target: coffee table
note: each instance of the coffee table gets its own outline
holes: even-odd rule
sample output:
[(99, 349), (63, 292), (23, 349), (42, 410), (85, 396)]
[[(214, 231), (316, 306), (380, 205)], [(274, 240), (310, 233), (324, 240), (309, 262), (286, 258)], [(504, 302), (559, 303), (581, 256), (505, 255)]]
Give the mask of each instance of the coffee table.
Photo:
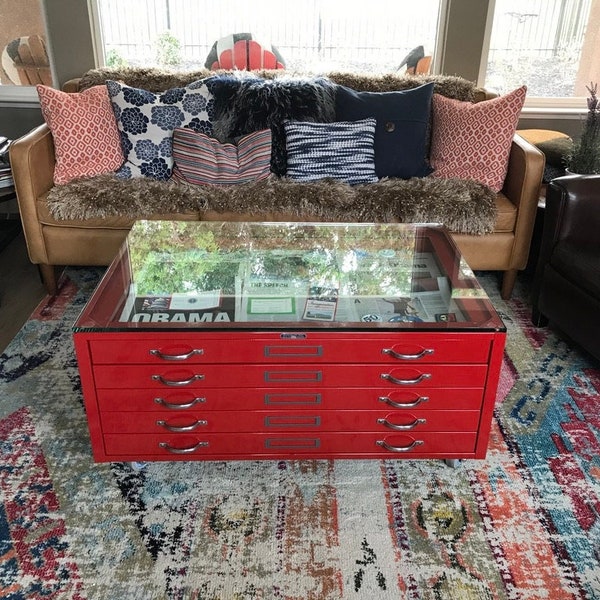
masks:
[(342, 458), (441, 458), (454, 465), (461, 458), (485, 458), (504, 347), (506, 327), (444, 228), (434, 225), (196, 222), (138, 221), (74, 325), (74, 340), (95, 461), (129, 461)]

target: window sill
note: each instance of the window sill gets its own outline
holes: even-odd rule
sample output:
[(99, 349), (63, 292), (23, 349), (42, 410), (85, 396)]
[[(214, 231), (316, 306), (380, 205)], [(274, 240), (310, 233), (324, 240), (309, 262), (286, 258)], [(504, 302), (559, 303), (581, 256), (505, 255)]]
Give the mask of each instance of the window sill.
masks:
[(545, 107), (525, 106), (521, 112), (521, 116), (528, 119), (549, 119), (572, 120), (580, 120), (587, 114), (587, 110), (577, 108)]
[(35, 86), (4, 86), (0, 85), (0, 104), (5, 107), (28, 108), (39, 108), (39, 99)]

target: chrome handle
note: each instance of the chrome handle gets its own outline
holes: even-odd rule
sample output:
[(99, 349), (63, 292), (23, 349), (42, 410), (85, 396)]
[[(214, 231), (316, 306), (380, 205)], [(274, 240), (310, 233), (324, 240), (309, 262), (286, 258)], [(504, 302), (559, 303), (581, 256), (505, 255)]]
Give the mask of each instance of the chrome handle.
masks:
[(177, 426), (169, 425), (166, 421), (162, 420), (157, 420), (156, 423), (157, 425), (162, 427), (171, 432), (189, 432), (194, 430), (201, 426), (205, 426), (209, 423), (205, 420), (196, 420), (196, 422), (189, 425), (181, 426)]
[(415, 419), (412, 423), (405, 425), (400, 425), (394, 424), (390, 422), (385, 418), (377, 419), (377, 423), (383, 425), (388, 428), (393, 430), (400, 431), (411, 430), (420, 425), (426, 423), (426, 419), (421, 418)]
[(158, 358), (169, 361), (180, 361), (188, 359), (195, 355), (202, 355), (204, 351), (201, 349), (192, 349), (191, 351), (184, 354), (175, 355), (163, 354), (160, 350), (156, 349), (152, 349), (148, 351), (152, 355)]
[(170, 403), (160, 397), (155, 397), (154, 402), (163, 406), (169, 409), (176, 410), (187, 409), (191, 408), (196, 404), (201, 403), (205, 403), (206, 399), (202, 397), (197, 397), (193, 398), (190, 402), (184, 403)]
[(209, 442), (205, 441), (201, 441), (193, 446), (185, 448), (176, 448), (171, 446), (165, 442), (161, 442), (158, 444), (160, 448), (162, 448), (173, 454), (189, 454), (194, 452), (202, 447), (208, 447)]
[(425, 396), (421, 396), (417, 398), (414, 402), (408, 403), (399, 403), (395, 402), (386, 396), (379, 396), (378, 400), (394, 408), (400, 408), (398, 409), (407, 408), (412, 408), (417, 406), (422, 403), (429, 401), (429, 397)]
[(381, 378), (389, 381), (394, 384), (401, 385), (410, 385), (417, 384), (424, 380), (431, 378), (431, 374), (427, 373), (421, 374), (417, 378), (413, 379), (399, 379), (394, 377), (390, 374), (383, 373), (385, 374), (381, 374)]
[(386, 443), (385, 440), (379, 440), (375, 442), (378, 445), (389, 451), (399, 453), (408, 452), (417, 446), (422, 445), (424, 442), (421, 440), (415, 440), (407, 446), (400, 447), (392, 446)]
[(433, 354), (435, 349), (424, 349), (420, 352), (416, 354), (405, 354), (399, 353), (391, 349), (382, 349), (382, 353), (391, 356), (392, 358), (404, 360), (416, 360), (422, 358), (427, 355)]
[(195, 374), (188, 379), (184, 380), (169, 380), (165, 379), (162, 375), (152, 375), (151, 378), (152, 380), (157, 381), (165, 385), (170, 386), (185, 386), (190, 384), (197, 380), (201, 380), (204, 379), (204, 375), (199, 374)]

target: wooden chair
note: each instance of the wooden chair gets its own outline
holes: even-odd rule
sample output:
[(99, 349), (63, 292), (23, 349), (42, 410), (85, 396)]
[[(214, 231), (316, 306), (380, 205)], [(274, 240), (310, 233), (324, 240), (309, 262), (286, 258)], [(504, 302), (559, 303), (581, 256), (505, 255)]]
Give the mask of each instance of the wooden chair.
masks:
[(52, 79), (49, 61), (44, 38), (38, 35), (31, 35), (18, 38), (8, 43), (2, 54), (2, 60), (4, 68), (8, 76), (14, 84), (29, 86), (40, 84), (52, 86)]

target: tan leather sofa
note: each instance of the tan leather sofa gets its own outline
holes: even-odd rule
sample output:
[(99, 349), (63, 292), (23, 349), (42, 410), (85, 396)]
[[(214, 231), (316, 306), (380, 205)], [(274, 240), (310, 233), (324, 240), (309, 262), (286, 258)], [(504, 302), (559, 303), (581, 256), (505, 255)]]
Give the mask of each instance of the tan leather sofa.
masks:
[[(78, 221), (57, 220), (51, 216), (45, 198), (53, 185), (54, 157), (53, 137), (45, 124), (36, 128), (13, 143), (11, 149), (11, 161), (20, 212), (29, 255), (32, 262), (38, 265), (45, 285), (50, 294), (56, 294), (58, 267), (66, 265), (79, 266), (104, 266), (110, 263), (133, 223), (132, 219), (122, 218), (93, 219)], [(451, 234), (472, 269), (503, 272), (501, 292), (504, 299), (510, 297), (519, 270), (526, 268), (544, 165), (543, 153), (516, 134), (512, 146), (507, 175), (502, 192), (497, 195), (497, 218), (494, 233), (483, 235)], [(156, 219), (217, 220), (244, 220), (244, 215), (196, 213), (153, 215)], [(272, 215), (274, 221), (278, 215)]]

